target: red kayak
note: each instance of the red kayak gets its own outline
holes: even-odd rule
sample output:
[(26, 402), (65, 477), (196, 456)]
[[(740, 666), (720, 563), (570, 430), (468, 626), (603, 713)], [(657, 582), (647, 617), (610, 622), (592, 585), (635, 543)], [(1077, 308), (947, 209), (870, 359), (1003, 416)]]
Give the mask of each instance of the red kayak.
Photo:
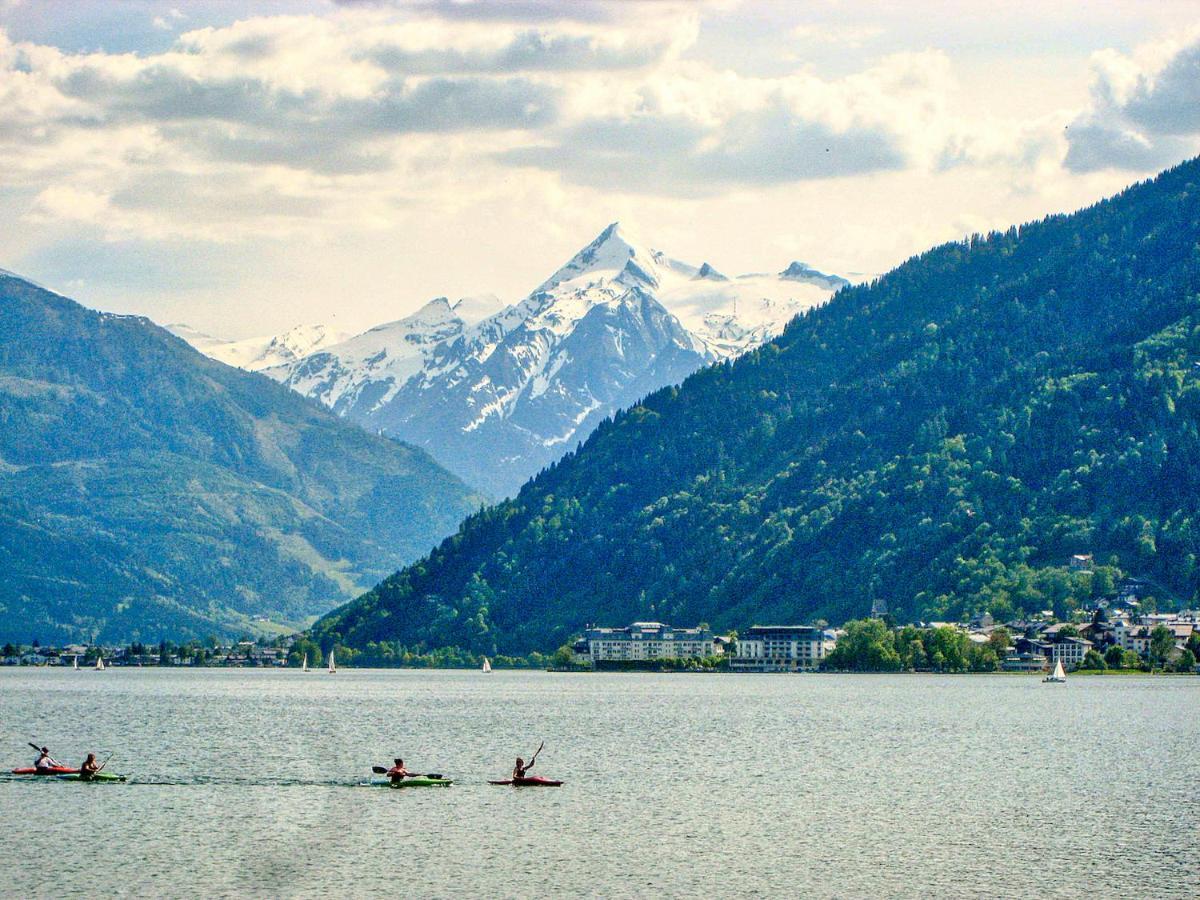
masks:
[(80, 769), (61, 766), (48, 767), (50, 768), (37, 769), (33, 767), (26, 767), (11, 769), (11, 773), (15, 775), (33, 775), (44, 776), (68, 774), (78, 774)]
[(497, 780), (489, 781), (489, 784), (498, 785), (527, 786), (536, 786), (557, 787), (562, 785), (563, 781), (553, 780), (538, 776), (529, 776), (516, 779)]

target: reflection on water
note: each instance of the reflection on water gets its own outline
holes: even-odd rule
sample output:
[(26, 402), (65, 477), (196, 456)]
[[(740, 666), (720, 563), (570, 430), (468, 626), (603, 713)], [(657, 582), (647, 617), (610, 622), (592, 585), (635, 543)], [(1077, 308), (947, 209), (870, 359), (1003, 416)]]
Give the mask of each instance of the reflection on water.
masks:
[[(322, 673), (147, 669), (100, 672), (0, 670), (1, 760), (5, 769), (32, 761), (25, 741), (44, 741), (60, 759), (75, 761), (91, 750), (132, 779), (126, 785), (83, 785), (33, 778), (0, 780), (0, 857), (6, 860), (3, 895), (305, 896), (328, 895), (488, 896), (685, 894), (863, 896), (1189, 896), (1198, 880), (1196, 784), (1200, 784), (1200, 678), (1074, 678), (1065, 688), (1041, 684), (1036, 677), (593, 675), (513, 672), (341, 671), (334, 678)], [(402, 755), (411, 771), (443, 773), (457, 782), (449, 789), (369, 790), (370, 767)], [(545, 740), (535, 772), (567, 782), (559, 790), (488, 786)]]

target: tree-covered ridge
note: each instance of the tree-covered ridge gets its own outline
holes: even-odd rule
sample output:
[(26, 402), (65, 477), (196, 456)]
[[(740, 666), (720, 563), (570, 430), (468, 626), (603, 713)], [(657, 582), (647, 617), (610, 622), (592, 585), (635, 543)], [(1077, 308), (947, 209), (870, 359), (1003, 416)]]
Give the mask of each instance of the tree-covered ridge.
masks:
[(951, 617), (986, 607), (996, 613), (1052, 607), (1061, 614), (1092, 593), (1092, 585), (1066, 575), (1065, 556), (1085, 552), (1163, 584), (1167, 593), (1190, 599), (1197, 590), (1197, 364), (1200, 358), (1200, 164), (1194, 160), (1085, 210), (928, 251), (870, 285), (843, 290), (829, 304), (794, 321), (780, 338), (732, 364), (715, 366), (652, 396), (600, 428), (581, 450), (527, 484), (515, 499), (480, 512), (430, 555), (318, 624), (317, 637), (359, 646), (382, 640), (521, 652), (555, 646), (588, 621), (707, 621), (720, 629), (767, 621), (847, 620), (883, 598), (898, 618)]
[(262, 376), (252, 375), (210, 360), (143, 318), (100, 314), (13, 276), (0, 275), (0, 637), (13, 640), (176, 639), (246, 631), (257, 616), (296, 622), (330, 608), (428, 548), (478, 505), (479, 499), (420, 450), (369, 434)]

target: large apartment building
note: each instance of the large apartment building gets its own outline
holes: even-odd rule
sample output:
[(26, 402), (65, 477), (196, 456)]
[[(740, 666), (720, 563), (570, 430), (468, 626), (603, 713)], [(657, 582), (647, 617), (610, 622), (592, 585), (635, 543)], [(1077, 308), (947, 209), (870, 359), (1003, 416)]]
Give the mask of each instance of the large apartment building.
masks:
[(730, 666), (734, 671), (755, 672), (815, 671), (834, 647), (837, 641), (833, 632), (813, 626), (753, 626), (738, 636), (736, 654), (730, 659)]
[(587, 648), (587, 656), (593, 664), (605, 662), (698, 658), (713, 656), (720, 652), (712, 631), (704, 626), (693, 628), (676, 628), (657, 622), (636, 622), (625, 628), (588, 627), (584, 632), (583, 640)]

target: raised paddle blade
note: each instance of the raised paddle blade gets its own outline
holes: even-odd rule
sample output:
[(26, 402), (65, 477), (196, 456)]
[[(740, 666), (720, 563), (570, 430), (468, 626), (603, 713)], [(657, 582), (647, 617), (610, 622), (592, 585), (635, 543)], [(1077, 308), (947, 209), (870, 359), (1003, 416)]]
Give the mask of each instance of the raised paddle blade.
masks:
[(371, 767), (373, 773), (378, 774), (387, 774), (388, 769), (382, 766), (376, 765)]

